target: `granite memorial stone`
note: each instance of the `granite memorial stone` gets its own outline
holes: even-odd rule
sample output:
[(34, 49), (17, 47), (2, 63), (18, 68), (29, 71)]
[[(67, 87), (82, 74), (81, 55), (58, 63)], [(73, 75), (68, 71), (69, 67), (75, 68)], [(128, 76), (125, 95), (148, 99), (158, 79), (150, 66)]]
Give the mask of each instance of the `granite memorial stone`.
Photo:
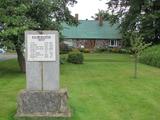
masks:
[(67, 101), (68, 97), (67, 94), (67, 90), (63, 90), (59, 88), (59, 36), (57, 31), (26, 31), (25, 33), (26, 59), (26, 77), (27, 85), (26, 90), (24, 90), (19, 94), (18, 99), (18, 105), (16, 117), (17, 119), (25, 117), (25, 118), (36, 117), (40, 118), (47, 117), (70, 117), (70, 112), (67, 106)]

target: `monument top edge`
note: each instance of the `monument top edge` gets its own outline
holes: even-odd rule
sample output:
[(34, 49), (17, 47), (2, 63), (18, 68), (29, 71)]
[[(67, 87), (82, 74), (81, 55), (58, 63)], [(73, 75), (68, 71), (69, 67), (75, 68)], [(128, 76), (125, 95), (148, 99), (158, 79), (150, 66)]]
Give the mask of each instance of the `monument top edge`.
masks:
[(58, 34), (58, 31), (54, 30), (27, 30), (26, 29), (25, 34)]

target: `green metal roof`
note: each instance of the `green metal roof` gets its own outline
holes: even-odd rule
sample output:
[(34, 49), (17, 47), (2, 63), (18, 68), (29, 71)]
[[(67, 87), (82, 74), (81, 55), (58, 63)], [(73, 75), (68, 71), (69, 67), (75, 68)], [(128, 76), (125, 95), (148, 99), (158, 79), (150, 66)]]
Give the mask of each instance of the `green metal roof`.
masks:
[(63, 25), (63, 29), (62, 34), (64, 37), (64, 38), (69, 39), (121, 39), (122, 37), (118, 29), (116, 28), (118, 28), (118, 24), (113, 25), (113, 26), (107, 21), (103, 21), (103, 26), (99, 26), (99, 21), (91, 20), (79, 20), (80, 24), (77, 26), (70, 26), (65, 23), (61, 24)]

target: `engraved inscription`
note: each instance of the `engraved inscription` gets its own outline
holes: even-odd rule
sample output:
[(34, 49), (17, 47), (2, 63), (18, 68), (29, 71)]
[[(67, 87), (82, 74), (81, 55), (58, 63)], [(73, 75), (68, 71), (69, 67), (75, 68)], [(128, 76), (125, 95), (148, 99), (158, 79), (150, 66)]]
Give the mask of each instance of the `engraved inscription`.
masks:
[(34, 35), (36, 34), (31, 35), (33, 34), (28, 34), (27, 37), (27, 60), (30, 61), (56, 61), (55, 41), (55, 35), (53, 34), (46, 34), (40, 35), (42, 34)]

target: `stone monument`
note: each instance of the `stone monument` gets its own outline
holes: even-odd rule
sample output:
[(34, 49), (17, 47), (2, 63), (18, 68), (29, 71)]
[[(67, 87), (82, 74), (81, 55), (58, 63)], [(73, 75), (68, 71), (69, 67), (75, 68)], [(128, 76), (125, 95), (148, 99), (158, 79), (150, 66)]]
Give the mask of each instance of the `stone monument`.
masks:
[(67, 101), (68, 97), (67, 94), (67, 90), (60, 89), (59, 86), (59, 35), (57, 31), (26, 31), (25, 34), (26, 60), (26, 90), (21, 91), (18, 97), (18, 102), (16, 118), (35, 118), (33, 117), (39, 118), (43, 118), (62, 117), (70, 117), (71, 115), (67, 105)]

